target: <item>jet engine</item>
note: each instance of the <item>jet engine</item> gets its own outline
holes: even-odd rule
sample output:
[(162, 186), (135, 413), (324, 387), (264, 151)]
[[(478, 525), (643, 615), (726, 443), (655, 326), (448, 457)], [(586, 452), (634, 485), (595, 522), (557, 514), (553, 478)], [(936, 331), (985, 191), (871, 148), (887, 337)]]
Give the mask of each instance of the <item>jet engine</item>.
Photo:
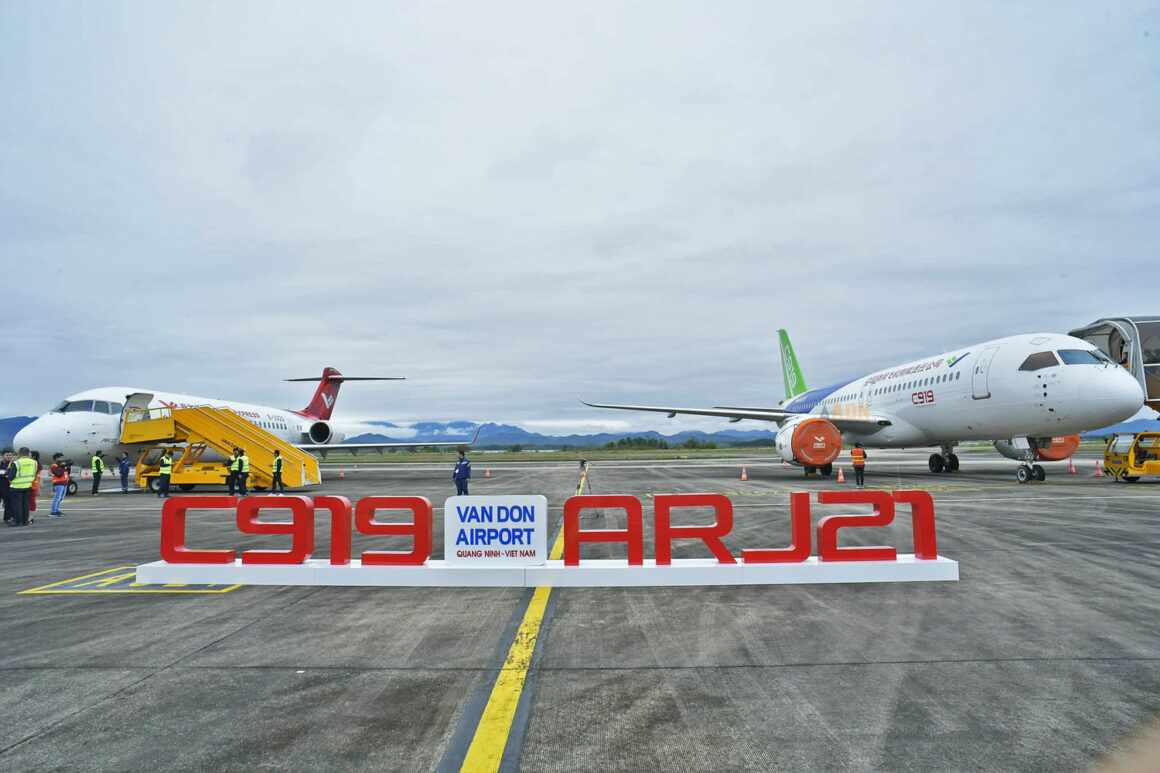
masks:
[(813, 416), (807, 416), (802, 418), (789, 420), (778, 431), (775, 442), (777, 449), (783, 460), (800, 464), (807, 467), (821, 467), (831, 464), (838, 456), (842, 448), (841, 433), (835, 425), (824, 418)]
[(995, 441), (994, 446), (999, 453), (1006, 457), (1020, 462), (1051, 461), (1062, 461), (1072, 456), (1079, 447), (1080, 438), (1077, 434), (1068, 436), (1036, 438), (1030, 437)]
[(306, 434), (306, 438), (310, 444), (323, 445), (339, 443), (345, 439), (345, 434), (335, 431), (328, 422), (319, 420), (313, 423)]

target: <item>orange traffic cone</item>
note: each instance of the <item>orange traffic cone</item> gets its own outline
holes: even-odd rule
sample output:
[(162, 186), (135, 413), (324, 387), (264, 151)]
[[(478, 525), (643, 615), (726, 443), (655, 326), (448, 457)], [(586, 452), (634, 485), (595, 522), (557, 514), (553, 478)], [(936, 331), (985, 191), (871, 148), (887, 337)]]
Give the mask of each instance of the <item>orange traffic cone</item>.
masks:
[(837, 476), (836, 483), (840, 484), (844, 484), (846, 481), (844, 474), (843, 468), (838, 466), (838, 472)]
[(492, 476), (490, 469), (491, 468), (485, 468), (485, 470), (484, 477), (490, 479)]
[(741, 470), (740, 477), (740, 481), (747, 481), (748, 479), (747, 469), (743, 466)]
[(1073, 475), (1078, 474), (1077, 470), (1074, 464), (1074, 459), (1070, 457), (1068, 459), (1068, 466), (1067, 470), (1068, 474)]
[(1102, 465), (1102, 460), (1097, 460), (1095, 467), (1095, 473), (1094, 477), (1103, 477), (1104, 473)]
[(340, 480), (345, 479), (345, 471), (340, 470), (338, 474), (338, 477)]

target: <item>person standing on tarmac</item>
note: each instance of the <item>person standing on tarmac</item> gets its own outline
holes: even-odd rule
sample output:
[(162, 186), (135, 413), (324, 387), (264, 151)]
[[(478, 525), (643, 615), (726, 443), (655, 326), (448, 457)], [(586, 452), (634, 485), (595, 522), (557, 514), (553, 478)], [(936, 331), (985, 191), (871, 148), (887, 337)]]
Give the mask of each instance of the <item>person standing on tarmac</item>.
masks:
[(229, 495), (234, 496), (236, 491), (238, 476), (238, 472), (240, 464), (239, 459), (240, 451), (236, 446), (226, 464), (228, 472), (227, 480)]
[(35, 518), (31, 514), (36, 512), (37, 508), (39, 491), (40, 491), (40, 476), (42, 468), (38, 451), (31, 451), (30, 456), (36, 465), (36, 470), (29, 496), (29, 508), (30, 518)]
[(68, 466), (64, 464), (62, 454), (58, 453), (53, 455), (53, 462), (50, 468), (50, 474), (54, 492), (50, 512), (50, 517), (62, 517), (61, 506), (67, 493), (70, 474)]
[(285, 486), (282, 477), (283, 464), (284, 462), (279, 450), (275, 449), (273, 460), (273, 477), (271, 487), (271, 493), (285, 493)]
[(864, 481), (865, 467), (867, 456), (865, 451), (860, 443), (856, 443), (854, 448), (851, 451), (851, 457), (856, 480), (856, 484), (858, 488), (864, 487)]
[(129, 493), (128, 480), (130, 468), (130, 462), (128, 452), (123, 452), (118, 460), (118, 467), (120, 478), (122, 493)]
[(15, 511), (11, 495), (10, 482), (8, 472), (13, 460), (13, 455), (11, 449), (5, 449), (0, 460), (0, 501), (3, 507), (3, 518), (5, 525), (9, 526), (14, 525), (13, 520), (13, 515)]
[(99, 487), (101, 478), (105, 468), (105, 464), (103, 460), (103, 451), (97, 450), (91, 459), (92, 488), (91, 493), (94, 497), (99, 494)]
[(238, 492), (240, 496), (247, 496), (247, 484), (250, 468), (250, 462), (244, 448), (239, 448), (237, 460), (238, 466), (237, 480)]
[(158, 494), (159, 498), (168, 498), (173, 464), (172, 456), (169, 449), (165, 449), (162, 454), (159, 461)]
[(29, 511), (31, 488), (36, 476), (37, 464), (30, 456), (28, 447), (19, 448), (18, 456), (8, 469), (8, 476), (10, 480), (10, 495), (12, 499), (14, 510), (10, 526), (29, 526), (32, 522)]
[(454, 469), (452, 478), (456, 485), (457, 495), (468, 496), (468, 482), (471, 477), (471, 466), (464, 450), (461, 449), (457, 452), (459, 457)]

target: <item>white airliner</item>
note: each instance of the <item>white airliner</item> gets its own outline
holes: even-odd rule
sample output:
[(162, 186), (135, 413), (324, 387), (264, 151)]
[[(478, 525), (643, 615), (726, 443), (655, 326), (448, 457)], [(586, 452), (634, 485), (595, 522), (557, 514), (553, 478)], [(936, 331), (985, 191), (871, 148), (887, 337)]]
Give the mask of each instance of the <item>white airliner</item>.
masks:
[(696, 415), (776, 422), (779, 427), (774, 443), (783, 460), (829, 475), (843, 445), (861, 444), (867, 448), (939, 447), (928, 461), (931, 472), (957, 471), (960, 462), (952, 449), (962, 440), (990, 440), (1002, 455), (1022, 462), (1016, 473), (1020, 483), (1046, 476), (1038, 461), (1067, 460), (1079, 445), (1078, 433), (1108, 426), (1133, 416), (1143, 405), (1144, 395), (1137, 379), (1086, 341), (1060, 334), (1042, 333), (1001, 338), (877, 371), (862, 378), (808, 391), (786, 332), (779, 330), (786, 398), (774, 408), (723, 407), (695, 408), (584, 403), (593, 407)]
[[(22, 428), (14, 437), (14, 446), (38, 450), (43, 458), (58, 452), (83, 464), (98, 450), (111, 454), (134, 450), (119, 443), (123, 413), (126, 408), (150, 408), (207, 406), (230, 409), (254, 424), (303, 450), (325, 454), (345, 439), (345, 434), (334, 426), (331, 417), (341, 384), (347, 381), (403, 380), (399, 378), (362, 377), (343, 376), (338, 370), (329, 367), (324, 369), (321, 377), (292, 379), (287, 381), (320, 381), (319, 386), (307, 408), (296, 411), (219, 399), (126, 387), (99, 387), (69, 396), (53, 409)], [(342, 443), (341, 450), (374, 450), (396, 448), (465, 445), (455, 442)]]

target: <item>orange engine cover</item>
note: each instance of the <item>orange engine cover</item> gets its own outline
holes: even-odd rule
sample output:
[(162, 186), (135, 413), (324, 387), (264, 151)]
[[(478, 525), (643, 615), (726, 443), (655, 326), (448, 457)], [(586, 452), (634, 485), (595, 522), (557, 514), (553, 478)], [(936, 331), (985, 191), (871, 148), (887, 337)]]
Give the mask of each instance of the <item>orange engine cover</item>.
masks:
[(791, 445), (794, 457), (799, 462), (808, 466), (821, 466), (832, 463), (838, 456), (842, 449), (841, 434), (835, 425), (823, 418), (809, 418), (799, 423), (793, 430)]
[(1080, 446), (1080, 435), (1067, 435), (1069, 436), (1053, 437), (1050, 444), (1047, 448), (1037, 448), (1037, 456), (1039, 460), (1048, 461), (1062, 461), (1072, 456)]

